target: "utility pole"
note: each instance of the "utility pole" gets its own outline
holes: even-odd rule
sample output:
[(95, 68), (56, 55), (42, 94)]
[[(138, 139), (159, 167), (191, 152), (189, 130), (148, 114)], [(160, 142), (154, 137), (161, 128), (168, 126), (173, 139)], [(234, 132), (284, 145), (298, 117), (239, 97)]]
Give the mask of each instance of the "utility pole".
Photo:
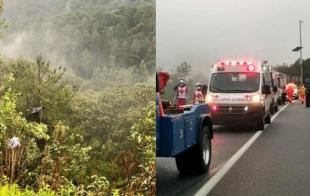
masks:
[(299, 20), (299, 29), (300, 45), (296, 47), (291, 51), (296, 52), (300, 51), (298, 52), (300, 52), (300, 57), (298, 61), (298, 63), (300, 67), (300, 83), (303, 84), (303, 67), (302, 52), (302, 35), (301, 26), (303, 22), (302, 20)]
[(299, 20), (299, 26), (300, 42), (300, 49), (301, 47), (300, 52), (300, 58), (299, 60), (300, 70), (301, 84), (303, 84), (303, 67), (302, 52), (302, 35), (301, 26), (303, 22), (302, 20)]

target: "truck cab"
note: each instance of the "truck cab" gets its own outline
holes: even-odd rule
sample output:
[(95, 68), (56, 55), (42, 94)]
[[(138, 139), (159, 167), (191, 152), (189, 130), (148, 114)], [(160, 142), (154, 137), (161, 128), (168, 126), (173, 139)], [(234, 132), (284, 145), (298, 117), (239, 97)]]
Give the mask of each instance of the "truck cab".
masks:
[(156, 157), (175, 157), (177, 168), (182, 173), (187, 173), (193, 171), (204, 173), (208, 171), (210, 166), (212, 149), (211, 139), (213, 138), (213, 130), (209, 107), (205, 104), (191, 105), (183, 106), (185, 107), (172, 106), (161, 100), (161, 94), (169, 78), (169, 74), (165, 72), (159, 72), (156, 76), (157, 83), (156, 92)]
[(211, 114), (214, 124), (223, 125), (255, 125), (256, 130), (263, 130), (265, 123), (270, 123), (274, 105), (274, 93), (272, 88), (273, 86), (271, 70), (264, 63), (252, 60), (223, 60), (216, 63), (212, 68), (209, 86), (206, 98), (206, 102), (211, 108)]

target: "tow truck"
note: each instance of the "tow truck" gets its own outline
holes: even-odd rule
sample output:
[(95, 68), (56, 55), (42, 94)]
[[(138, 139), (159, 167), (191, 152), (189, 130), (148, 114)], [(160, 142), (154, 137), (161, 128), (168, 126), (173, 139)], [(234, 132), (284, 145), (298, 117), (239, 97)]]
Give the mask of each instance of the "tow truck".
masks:
[(158, 72), (156, 75), (156, 150), (156, 157), (175, 157), (177, 167), (180, 173), (189, 173), (191, 172), (204, 173), (208, 172), (211, 160), (212, 148), (211, 140), (213, 137), (213, 127), (209, 108), (206, 104), (179, 106), (172, 106), (166, 101), (161, 101), (161, 95), (163, 92), (169, 78), (169, 74), (166, 72)]

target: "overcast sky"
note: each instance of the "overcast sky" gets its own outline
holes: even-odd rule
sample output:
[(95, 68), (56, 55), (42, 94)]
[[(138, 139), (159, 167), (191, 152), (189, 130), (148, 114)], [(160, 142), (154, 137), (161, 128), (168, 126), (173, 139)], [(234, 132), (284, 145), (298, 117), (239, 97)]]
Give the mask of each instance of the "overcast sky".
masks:
[(183, 61), (187, 61), (192, 64), (193, 68), (196, 72), (202, 70), (207, 67), (207, 71), (218, 59), (229, 58), (239, 59), (240, 58), (249, 57), (261, 60), (267, 60), (272, 64), (292, 63), (299, 57), (299, 53), (294, 53), (290, 51), (299, 44), (299, 19), (303, 19), (302, 29), (303, 37), (303, 58), (310, 58), (310, 0), (157, 0), (157, 65), (167, 70), (171, 70), (173, 66), (179, 64)]

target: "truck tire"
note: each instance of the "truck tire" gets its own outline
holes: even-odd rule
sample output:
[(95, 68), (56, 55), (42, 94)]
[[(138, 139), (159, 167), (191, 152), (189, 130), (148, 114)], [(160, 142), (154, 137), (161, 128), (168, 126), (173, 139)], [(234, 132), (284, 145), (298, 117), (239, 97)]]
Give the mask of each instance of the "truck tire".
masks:
[(175, 161), (176, 159), (176, 164), (179, 172), (183, 174), (188, 174), (194, 171), (200, 174), (208, 172), (211, 160), (211, 154), (212, 150), (211, 139), (209, 135), (208, 136), (209, 130), (209, 129), (206, 125), (202, 130), (199, 139), (199, 143), (193, 147), (187, 150), (176, 156)]
[(193, 168), (196, 172), (200, 174), (208, 172), (211, 160), (212, 152), (212, 147), (211, 138), (209, 135), (209, 128), (210, 127), (206, 126), (204, 128), (203, 126), (201, 133), (200, 132), (199, 142), (197, 146), (195, 146), (193, 162)]
[(189, 149), (181, 153), (175, 157), (176, 164), (178, 171), (182, 174), (187, 174), (191, 172), (193, 167), (192, 159), (194, 159), (191, 157), (193, 150), (194, 149)]

